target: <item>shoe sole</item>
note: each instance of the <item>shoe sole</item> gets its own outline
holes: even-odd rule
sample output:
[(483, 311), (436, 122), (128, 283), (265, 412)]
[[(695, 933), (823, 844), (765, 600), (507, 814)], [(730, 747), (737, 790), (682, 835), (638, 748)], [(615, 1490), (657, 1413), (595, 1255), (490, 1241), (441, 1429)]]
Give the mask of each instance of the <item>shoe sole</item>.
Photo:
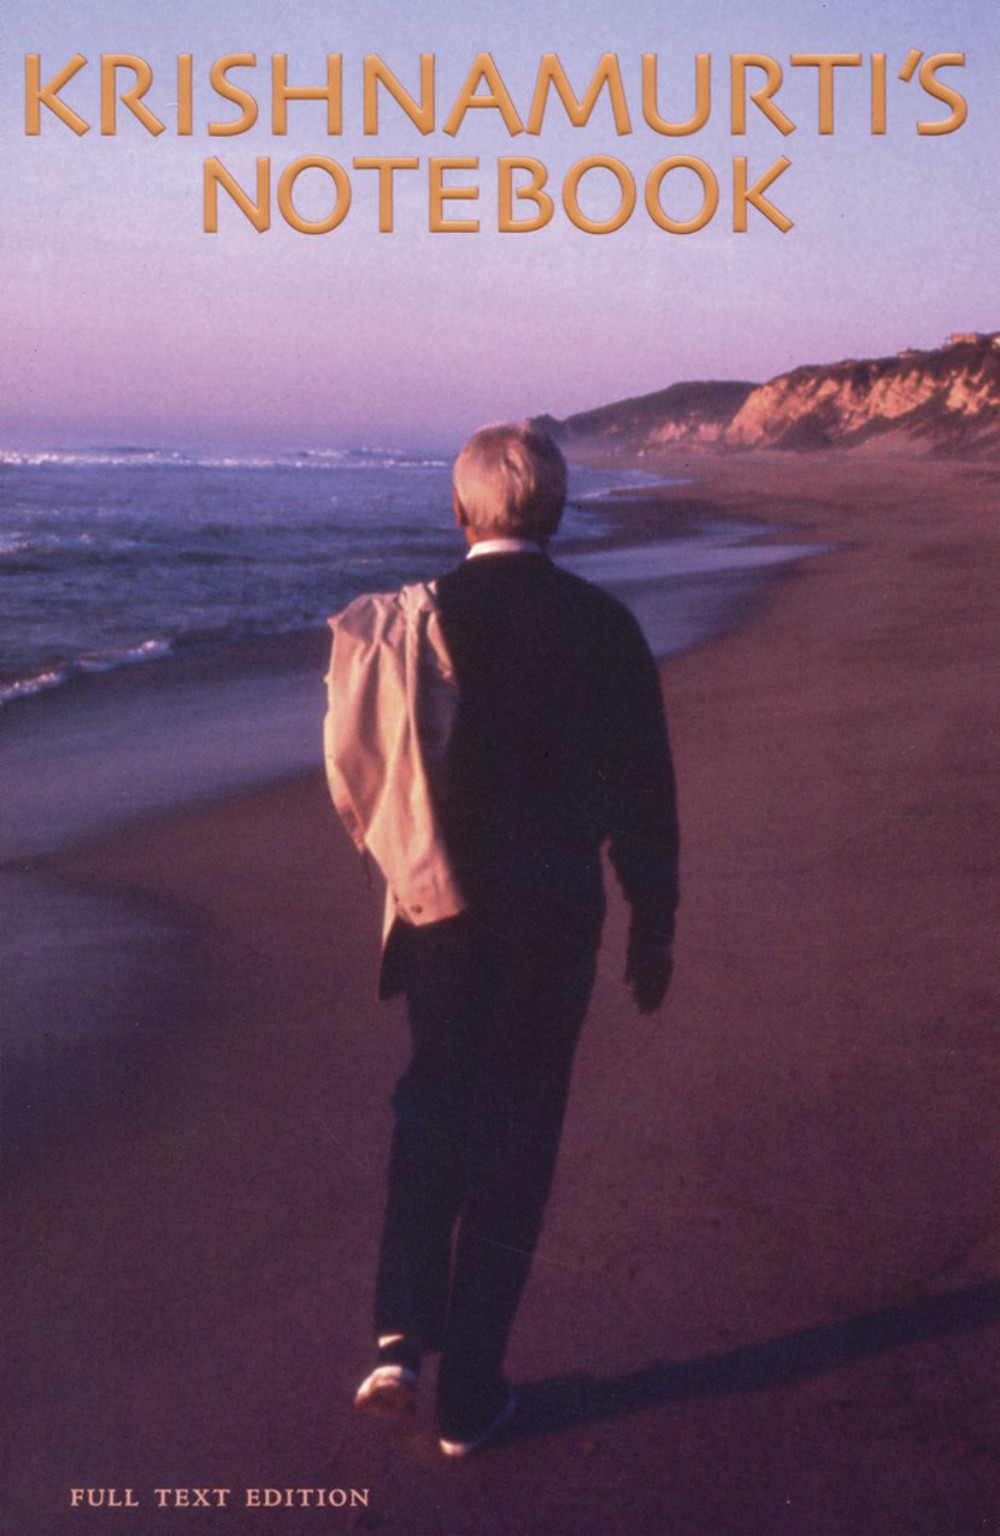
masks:
[(354, 1406), (364, 1412), (388, 1416), (401, 1416), (415, 1413), (418, 1381), (416, 1374), (404, 1367), (396, 1366), (377, 1367), (362, 1383), (354, 1397)]

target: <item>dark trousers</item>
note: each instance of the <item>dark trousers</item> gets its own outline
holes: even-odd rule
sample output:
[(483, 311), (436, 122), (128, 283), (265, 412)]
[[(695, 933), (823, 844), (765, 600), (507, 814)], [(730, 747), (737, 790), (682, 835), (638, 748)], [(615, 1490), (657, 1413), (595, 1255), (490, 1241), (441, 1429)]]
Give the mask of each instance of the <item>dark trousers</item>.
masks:
[(465, 916), (406, 933), (405, 973), (413, 1058), (396, 1087), (387, 1202), (376, 1289), (376, 1332), (406, 1334), (427, 1350), (441, 1350), (439, 1400), (464, 1405), (496, 1387), (509, 1334), (529, 1270), (553, 1176), (576, 1044), (593, 988), (596, 947), (533, 935), (501, 936)]

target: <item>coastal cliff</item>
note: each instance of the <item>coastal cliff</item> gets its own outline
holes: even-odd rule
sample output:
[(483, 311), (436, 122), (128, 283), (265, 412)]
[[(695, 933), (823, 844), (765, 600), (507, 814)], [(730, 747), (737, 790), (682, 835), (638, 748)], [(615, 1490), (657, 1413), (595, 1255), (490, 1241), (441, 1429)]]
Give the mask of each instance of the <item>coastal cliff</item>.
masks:
[(762, 384), (731, 381), (678, 383), (664, 390), (575, 415), (561, 422), (545, 416), (538, 420), (570, 453), (589, 449), (643, 454), (673, 447), (724, 449), (848, 449), (878, 440), (886, 447), (922, 453), (1000, 456), (1000, 333), (954, 335), (940, 348), (928, 351), (907, 349), (892, 357), (802, 366)]

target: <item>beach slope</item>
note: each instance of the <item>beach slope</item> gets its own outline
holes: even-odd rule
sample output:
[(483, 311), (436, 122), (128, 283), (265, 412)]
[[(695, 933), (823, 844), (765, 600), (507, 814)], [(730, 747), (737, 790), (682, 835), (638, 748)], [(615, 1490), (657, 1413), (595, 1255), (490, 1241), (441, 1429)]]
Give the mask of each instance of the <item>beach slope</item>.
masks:
[[(182, 926), (183, 1012), (151, 1035), (114, 1092), (29, 1149), (7, 1177), (9, 1525), (19, 1535), (380, 1531), (407, 1536), (903, 1536), (992, 1530), (998, 1509), (997, 1081), (996, 827), (1000, 821), (994, 677), (1000, 629), (998, 475), (968, 462), (911, 466), (886, 456), (761, 454), (731, 458), (673, 457), (662, 466), (687, 481), (655, 493), (648, 521), (709, 513), (757, 518), (832, 548), (775, 578), (743, 626), (663, 668), (681, 795), (684, 888), (674, 990), (661, 1016), (636, 1017), (622, 985), (624, 913), (613, 901), (592, 1015), (581, 1047), (556, 1191), (508, 1362), (523, 1402), (506, 1442), (457, 1469), (439, 1456), (427, 1397), (412, 1425), (386, 1432), (351, 1413), (350, 1395), (369, 1362), (369, 1301), (389, 1130), (388, 1093), (405, 1055), (402, 1012), (373, 1001), (380, 907), (314, 773), (131, 830), (48, 862), (48, 876), (144, 897)], [(72, 1489), (130, 1490), (138, 1508), (72, 1509)], [(323, 1508), (296, 1495), (269, 1513), (245, 1490), (324, 1490)], [(191, 1489), (231, 1491), (199, 1507)]]

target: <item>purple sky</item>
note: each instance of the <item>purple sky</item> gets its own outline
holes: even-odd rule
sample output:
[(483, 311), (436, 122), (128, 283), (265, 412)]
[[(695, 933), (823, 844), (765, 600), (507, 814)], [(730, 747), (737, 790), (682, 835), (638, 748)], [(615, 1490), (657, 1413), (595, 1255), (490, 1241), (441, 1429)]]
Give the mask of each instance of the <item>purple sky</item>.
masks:
[[(733, 0), (614, 7), (560, 0), (539, 14), (511, 0), (402, 8), (375, 0), (351, 14), (331, 4), (202, 6), (183, 0), (166, 9), (95, 0), (84, 11), (62, 0), (21, 1), (5, 19), (0, 81), (7, 217), (0, 239), (4, 268), (1, 446), (126, 442), (225, 446), (425, 443), (448, 448), (481, 421), (544, 411), (560, 415), (692, 377), (765, 378), (799, 363), (936, 345), (949, 331), (995, 329), (998, 161), (995, 98), (1000, 32), (993, 0), (865, 4), (791, 0), (751, 9)], [(373, 175), (351, 170), (354, 200), (344, 224), (319, 237), (290, 231), (275, 209), (273, 229), (259, 235), (223, 196), (218, 235), (202, 232), (202, 162), (213, 154), (250, 187), (258, 155), (271, 155), (274, 179), (298, 156), (320, 154), (343, 163), (374, 153), (419, 156), (420, 169), (398, 181), (395, 233), (379, 234)], [(454, 138), (440, 130), (477, 53), (491, 51), (520, 114), (527, 117), (540, 54), (555, 49), (580, 92), (604, 51), (618, 54), (635, 131), (618, 136), (605, 96), (586, 127), (572, 129), (554, 100), (540, 135), (510, 137), (495, 111), (471, 110)], [(642, 203), (647, 170), (669, 154), (696, 155), (718, 175), (721, 201), (711, 224), (689, 236), (658, 230)], [(586, 155), (619, 158), (638, 181), (637, 209), (621, 231), (596, 237), (573, 227), (558, 200), (565, 171)], [(426, 138), (389, 105), (377, 138), (362, 135), (358, 98), (362, 57), (379, 52), (415, 92), (421, 51), (437, 57), (438, 127)], [(270, 54), (287, 52), (292, 80), (318, 83), (328, 51), (344, 54), (344, 133), (329, 138), (321, 103), (292, 103), (287, 137), (272, 136), (266, 86)], [(140, 53), (155, 69), (148, 102), (169, 124), (155, 139), (121, 108), (118, 134), (100, 135), (97, 60), (102, 52)], [(557, 207), (550, 226), (532, 234), (496, 232), (497, 156), (533, 156), (546, 164)], [(798, 128), (786, 137), (754, 110), (744, 138), (730, 133), (728, 60), (735, 51), (770, 53), (787, 72), (777, 99)], [(702, 132), (681, 139), (656, 135), (641, 122), (639, 55), (660, 55), (663, 99), (683, 118), (693, 109), (695, 53), (713, 55), (712, 117)], [(24, 135), (23, 56), (40, 51), (46, 80), (79, 51), (91, 61), (62, 98), (96, 126), (81, 139), (45, 111), (40, 137)], [(439, 155), (479, 156), (480, 171), (450, 177), (480, 185), (478, 204), (449, 203), (448, 217), (479, 216), (480, 232), (428, 234), (428, 159)], [(917, 134), (916, 122), (946, 119), (950, 106), (896, 77), (910, 51), (966, 54), (966, 66), (938, 72), (969, 101), (968, 123), (950, 135)], [(257, 52), (259, 68), (232, 75), (264, 99), (258, 126), (242, 136), (207, 136), (205, 122), (237, 116), (205, 83), (212, 60), (229, 52)], [(745, 153), (754, 179), (784, 154), (792, 163), (770, 195), (796, 225), (785, 235), (754, 213), (746, 235), (732, 232), (732, 161)], [(791, 53), (861, 53), (863, 67), (837, 71), (835, 133), (817, 134), (817, 70), (789, 67)], [(175, 56), (195, 55), (195, 134), (177, 136)], [(870, 58), (888, 55), (887, 134), (870, 133)], [(666, 206), (675, 218), (691, 217), (700, 202), (693, 172), (672, 173)], [(311, 171), (297, 186), (299, 212), (316, 219), (329, 203), (326, 177)], [(580, 200), (592, 219), (608, 215), (609, 173), (590, 173)]]

